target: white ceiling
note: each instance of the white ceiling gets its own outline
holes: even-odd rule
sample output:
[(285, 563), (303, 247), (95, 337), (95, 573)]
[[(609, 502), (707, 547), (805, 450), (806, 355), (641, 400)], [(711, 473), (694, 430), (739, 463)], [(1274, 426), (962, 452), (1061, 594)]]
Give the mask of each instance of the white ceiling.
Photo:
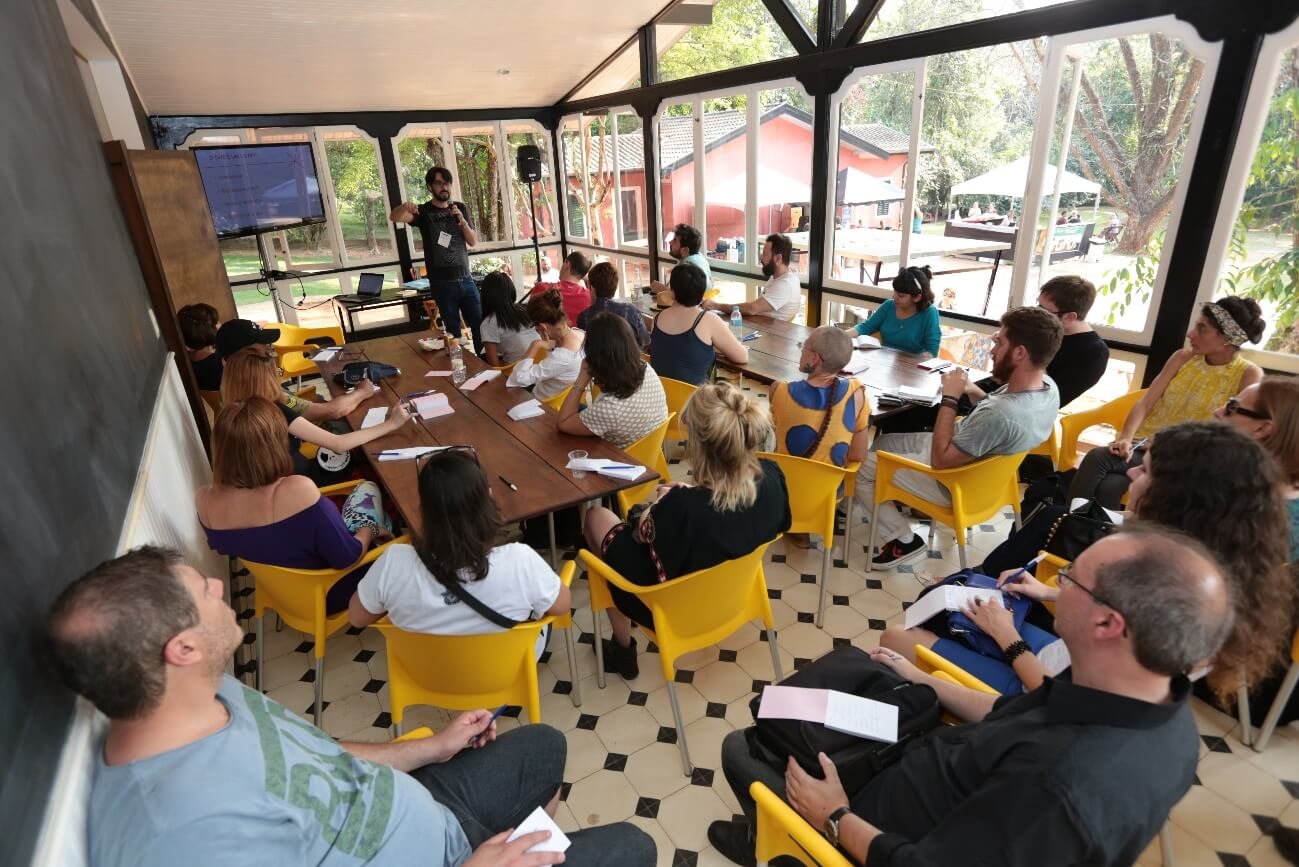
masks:
[(217, 114), (522, 107), (554, 104), (664, 6), (664, 0), (399, 0), (99, 0), (103, 16), (149, 115)]

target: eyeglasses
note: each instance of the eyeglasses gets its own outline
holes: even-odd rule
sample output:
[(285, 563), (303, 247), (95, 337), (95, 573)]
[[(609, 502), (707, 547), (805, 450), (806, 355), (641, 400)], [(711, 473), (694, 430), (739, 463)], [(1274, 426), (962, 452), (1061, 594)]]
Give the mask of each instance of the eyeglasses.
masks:
[(420, 455), (415, 459), (416, 475), (420, 474), (423, 468), (433, 456), (455, 452), (467, 453), (477, 465), (481, 466), (476, 449), (473, 445), (466, 444), (464, 445), (456, 445), (438, 448), (437, 450)]
[(1071, 573), (1072, 563), (1068, 567), (1060, 569), (1057, 574), (1057, 580), (1066, 580), (1087, 594), (1098, 604), (1108, 607), (1121, 614), (1121, 610), (1100, 596), (1093, 590), (1080, 583)]
[(1263, 421), (1267, 420), (1271, 420), (1271, 416), (1265, 413), (1249, 409), (1241, 406), (1238, 398), (1232, 397), (1227, 400), (1224, 409), (1224, 416), (1230, 417), (1238, 414), (1247, 418)]

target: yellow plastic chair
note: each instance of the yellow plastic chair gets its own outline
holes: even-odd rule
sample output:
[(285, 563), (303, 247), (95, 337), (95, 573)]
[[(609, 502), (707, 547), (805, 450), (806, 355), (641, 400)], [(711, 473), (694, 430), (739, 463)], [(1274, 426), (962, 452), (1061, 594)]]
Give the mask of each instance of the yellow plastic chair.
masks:
[(1054, 466), (1058, 466), (1060, 461), (1061, 435), (1061, 423), (1058, 417), (1052, 427), (1051, 433), (1044, 442), (1027, 452), (1028, 455), (1040, 455), (1048, 457)]
[[(542, 628), (549, 624), (564, 631), (573, 688), (572, 696), (575, 706), (580, 704), (571, 613), (523, 623), (509, 630), (473, 635), (436, 635), (404, 631), (385, 619), (376, 624), (385, 636), (393, 733), (399, 735), (406, 707), (422, 705), (461, 710), (507, 705), (523, 706), (533, 724), (541, 721), (536, 655), (536, 644)], [(560, 574), (560, 581), (570, 587), (577, 565), (568, 560)]]
[[(393, 543), (410, 541), (404, 536), (368, 551), (355, 563), (341, 569), (295, 569), (240, 559), (254, 579), (254, 615), (256, 619), (256, 649), (257, 667), (255, 675), (256, 688), (261, 689), (263, 665), (263, 627), (265, 610), (272, 609), (291, 627), (312, 636), (315, 667), (313, 721), (319, 727), (325, 671), (323, 667), (327, 638), (347, 625), (347, 610), (326, 616), (325, 599), (328, 589), (341, 578), (362, 565), (373, 562)], [(357, 480), (321, 489), (322, 494), (337, 493), (354, 488), (361, 483)]]
[(664, 422), (651, 432), (627, 447), (624, 451), (639, 464), (655, 470), (659, 474), (659, 479), (616, 492), (615, 495), (620, 512), (625, 518), (632, 506), (640, 502), (652, 492), (657, 485), (669, 483), (670, 479), (667, 465), (663, 450), (663, 443), (666, 433), (676, 414), (670, 412)]
[(1057, 465), (1061, 472), (1075, 467), (1077, 463), (1078, 441), (1081, 435), (1086, 429), (1098, 425), (1109, 425), (1119, 431), (1135, 403), (1146, 393), (1146, 388), (1131, 392), (1095, 408), (1062, 415), (1060, 421), (1061, 435)]
[(571, 384), (561, 392), (550, 398), (541, 400), (542, 403), (558, 411), (572, 388)]
[(493, 368), (494, 369), (500, 371), (503, 376), (508, 377), (517, 363), (517, 359), (515, 362)]
[(846, 503), (845, 528), (843, 546), (843, 558), (846, 563), (851, 551), (851, 534), (854, 523), (855, 501), (855, 490), (857, 478), (861, 465), (860, 461), (854, 461), (846, 465), (843, 469), (845, 478), (841, 501)]
[(664, 438), (676, 441), (684, 442), (687, 436), (687, 432), (681, 421), (681, 414), (685, 405), (697, 389), (694, 385), (670, 378), (660, 376), (660, 380), (664, 389), (669, 412), (675, 414), (675, 421), (669, 427)]
[(430, 727), (422, 726), (414, 729), (410, 732), (395, 738), (393, 742), (405, 742), (418, 740), (433, 736), (435, 733)]
[(655, 630), (640, 628), (659, 647), (659, 660), (669, 693), (685, 775), (693, 772), (675, 685), (675, 661), (686, 653), (712, 646), (732, 634), (745, 623), (759, 619), (766, 630), (776, 681), (783, 678), (778, 650), (776, 629), (769, 601), (762, 562), (769, 541), (747, 555), (652, 586), (639, 586), (628, 581), (593, 553), (583, 548), (577, 557), (587, 567), (593, 620), (597, 683), (603, 689), (605, 685), (600, 611), (615, 607), (610, 592), (610, 585), (638, 597), (648, 607), (654, 619)]
[(852, 867), (853, 862), (848, 859), (825, 838), (819, 830), (815, 829), (761, 781), (754, 781), (748, 790), (756, 805), (756, 828), (755, 853), (758, 864), (766, 864), (780, 856), (787, 856), (811, 867)]
[[(1042, 583), (1052, 587), (1058, 586), (1058, 572), (1068, 565), (1067, 561), (1055, 555), (1044, 552), (1039, 552), (1045, 555), (1045, 559), (1039, 563), (1035, 571), (1035, 577)], [(1055, 602), (1045, 602), (1044, 606), (1054, 615), (1055, 611)]]
[(839, 488), (845, 481), (845, 469), (832, 464), (779, 453), (757, 453), (758, 458), (772, 461), (780, 467), (785, 476), (791, 515), (790, 533), (812, 533), (822, 536), (823, 544), (819, 600), (816, 621), (817, 628), (822, 626), (827, 594), (827, 585), (834, 544), (835, 517)]
[[(878, 451), (874, 505), (893, 500), (905, 503), (953, 529), (957, 540), (962, 568), (967, 568), (966, 539), (969, 528), (997, 514), (1008, 504), (1014, 508), (1016, 528), (1020, 526), (1018, 467), (1024, 458), (1025, 452), (988, 457), (960, 467), (937, 470), (921, 462), (888, 452)], [(951, 507), (928, 501), (894, 483), (895, 472), (903, 469), (913, 470), (929, 477), (945, 486), (951, 494)], [(879, 522), (872, 520), (869, 544), (866, 553), (866, 572), (871, 571)], [(931, 531), (930, 542), (932, 547), (936, 533)]]
[(275, 344), (280, 366), (284, 371), (285, 378), (298, 378), (306, 375), (319, 373), (317, 366), (303, 354), (306, 352), (315, 352), (332, 341), (332, 345), (341, 346), (346, 342), (340, 325), (310, 328), (284, 323), (268, 323), (267, 327), (280, 329), (280, 335)]

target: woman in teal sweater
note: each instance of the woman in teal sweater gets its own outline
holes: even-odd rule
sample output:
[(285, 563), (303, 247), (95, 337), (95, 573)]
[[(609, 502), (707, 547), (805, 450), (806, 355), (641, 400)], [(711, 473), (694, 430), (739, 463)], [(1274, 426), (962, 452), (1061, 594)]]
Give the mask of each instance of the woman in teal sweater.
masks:
[(900, 351), (937, 357), (939, 351), (940, 339), (939, 317), (930, 285), (932, 273), (928, 266), (919, 267), (911, 266), (902, 270), (892, 281), (893, 298), (883, 302), (873, 315), (856, 327), (856, 334), (872, 334), (879, 331), (882, 344)]

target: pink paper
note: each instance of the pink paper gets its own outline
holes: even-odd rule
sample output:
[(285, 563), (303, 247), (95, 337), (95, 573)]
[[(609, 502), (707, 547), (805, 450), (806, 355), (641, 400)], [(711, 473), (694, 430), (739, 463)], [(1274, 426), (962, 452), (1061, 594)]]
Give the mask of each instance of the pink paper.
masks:
[(830, 690), (771, 685), (764, 687), (757, 717), (764, 718), (794, 719), (819, 723), (824, 723)]

